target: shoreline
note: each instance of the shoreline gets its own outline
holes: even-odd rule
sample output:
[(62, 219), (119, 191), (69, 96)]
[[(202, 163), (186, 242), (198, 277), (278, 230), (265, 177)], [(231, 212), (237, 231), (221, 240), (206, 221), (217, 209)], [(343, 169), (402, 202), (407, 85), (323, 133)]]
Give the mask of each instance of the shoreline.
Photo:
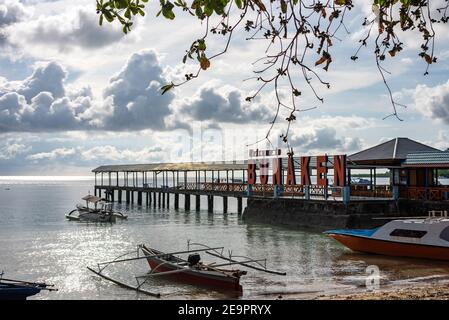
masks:
[(314, 300), (449, 300), (449, 280), (440, 281), (434, 280), (423, 284), (424, 283), (416, 284), (408, 284), (403, 286), (385, 287), (386, 288), (368, 292), (356, 293), (323, 295), (317, 296)]

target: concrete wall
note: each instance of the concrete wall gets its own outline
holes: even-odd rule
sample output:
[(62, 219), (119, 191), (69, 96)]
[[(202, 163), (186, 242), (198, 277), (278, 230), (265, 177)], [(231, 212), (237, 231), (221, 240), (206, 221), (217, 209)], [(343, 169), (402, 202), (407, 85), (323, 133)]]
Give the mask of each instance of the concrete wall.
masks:
[(332, 228), (371, 228), (380, 226), (392, 219), (381, 219), (386, 217), (417, 216), (427, 216), (429, 210), (449, 210), (449, 203), (438, 202), (427, 202), (406, 200), (392, 201), (352, 201), (346, 206), (342, 202), (332, 201), (309, 200), (297, 199), (264, 199), (248, 198), (248, 204), (243, 214), (243, 218), (247, 221), (253, 221), (273, 224), (295, 226), (301, 228), (327, 229)]

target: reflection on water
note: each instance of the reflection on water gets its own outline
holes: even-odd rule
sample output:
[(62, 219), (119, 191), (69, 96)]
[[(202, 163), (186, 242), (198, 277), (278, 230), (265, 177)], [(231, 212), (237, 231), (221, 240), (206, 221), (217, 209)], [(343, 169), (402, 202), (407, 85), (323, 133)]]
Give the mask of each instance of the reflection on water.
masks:
[[(184, 250), (188, 239), (212, 246), (224, 246), (235, 254), (257, 258), (267, 258), (267, 268), (287, 271), (287, 276), (272, 275), (249, 269), (248, 274), (240, 279), (244, 289), (242, 298), (249, 299), (277, 298), (280, 294), (285, 298), (310, 298), (322, 294), (365, 290), (366, 268), (371, 265), (379, 266), (381, 274), (381, 285), (419, 279), (437, 275), (449, 276), (449, 267), (447, 263), (359, 254), (350, 251), (319, 232), (243, 222), (236, 213), (236, 201), (230, 198), (229, 214), (221, 213), (222, 201), (216, 200), (216, 212), (211, 214), (204, 210), (199, 212), (115, 204), (115, 208), (129, 215), (129, 219), (112, 224), (77, 223), (65, 220), (65, 216), (93, 186), (90, 180), (74, 181), (13, 181), (0, 179), (0, 268), (10, 277), (56, 284), (58, 292), (41, 292), (32, 299), (148, 299), (152, 298), (119, 287), (98, 277), (87, 270), (86, 265), (94, 266), (98, 262), (110, 260), (126, 252), (135, 251), (137, 244), (144, 243), (164, 251)], [(230, 298), (222, 293), (183, 284), (175, 283), (163, 278), (154, 278), (145, 288), (150, 291), (163, 293), (165, 299), (207, 299)], [(141, 261), (112, 265), (105, 270), (107, 274), (134, 285), (136, 276), (143, 275), (149, 270), (146, 261)], [(204, 261), (217, 261), (202, 253)], [(207, 208), (206, 199), (202, 199), (202, 208)]]

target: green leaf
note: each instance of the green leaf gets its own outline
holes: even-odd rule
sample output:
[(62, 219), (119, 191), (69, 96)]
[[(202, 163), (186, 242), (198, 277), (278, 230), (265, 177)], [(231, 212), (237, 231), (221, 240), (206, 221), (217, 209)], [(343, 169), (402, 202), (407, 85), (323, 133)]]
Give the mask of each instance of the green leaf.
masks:
[(199, 41), (198, 39), (198, 50), (200, 50), (205, 51), (206, 49), (206, 44), (204, 39), (200, 39)]
[(241, 9), (243, 8), (243, 1), (241, 0), (235, 0), (235, 2), (238, 8)]
[(161, 87), (162, 93), (162, 95), (166, 93), (166, 92), (170, 90), (175, 86), (173, 85), (175, 84), (171, 83), (167, 85), (163, 85), (165, 86)]

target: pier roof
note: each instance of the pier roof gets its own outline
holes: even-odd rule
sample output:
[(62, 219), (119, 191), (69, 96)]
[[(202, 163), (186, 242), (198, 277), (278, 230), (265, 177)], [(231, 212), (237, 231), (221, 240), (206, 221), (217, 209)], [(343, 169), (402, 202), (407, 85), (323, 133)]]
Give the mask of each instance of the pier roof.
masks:
[(353, 154), (348, 157), (350, 162), (358, 164), (363, 164), (376, 165), (380, 164), (387, 165), (398, 165), (406, 159), (407, 154), (425, 152), (440, 152), (440, 150), (410, 139), (399, 137)]
[(246, 170), (247, 168), (247, 160), (243, 161), (234, 161), (198, 162), (170, 163), (137, 164), (127, 165), (106, 165), (98, 167), (92, 170), (92, 172), (136, 172), (159, 171), (207, 171)]
[(408, 154), (406, 159), (402, 166), (406, 167), (418, 167), (441, 168), (449, 168), (449, 151), (441, 151), (439, 152), (428, 152), (416, 153)]

